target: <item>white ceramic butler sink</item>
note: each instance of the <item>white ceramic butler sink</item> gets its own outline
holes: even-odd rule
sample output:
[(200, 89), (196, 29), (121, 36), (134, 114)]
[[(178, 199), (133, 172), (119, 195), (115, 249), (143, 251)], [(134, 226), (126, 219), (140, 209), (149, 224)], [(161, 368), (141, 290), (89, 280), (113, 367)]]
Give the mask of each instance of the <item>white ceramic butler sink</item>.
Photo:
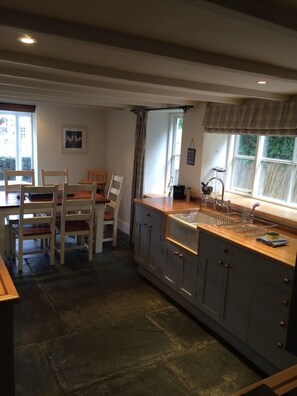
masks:
[(197, 224), (214, 224), (215, 220), (212, 216), (199, 212), (190, 212), (186, 213), (170, 214), (167, 216), (166, 239), (198, 255), (198, 244), (199, 232), (197, 228)]

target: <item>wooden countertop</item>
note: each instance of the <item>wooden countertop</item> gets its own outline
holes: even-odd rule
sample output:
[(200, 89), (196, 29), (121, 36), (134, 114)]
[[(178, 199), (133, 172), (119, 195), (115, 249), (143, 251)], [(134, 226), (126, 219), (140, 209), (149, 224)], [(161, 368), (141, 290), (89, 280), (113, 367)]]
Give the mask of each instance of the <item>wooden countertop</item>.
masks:
[(200, 211), (200, 205), (196, 202), (190, 201), (192, 202), (186, 202), (186, 200), (175, 200), (171, 197), (159, 197), (157, 198), (149, 198), (135, 199), (134, 202), (153, 209), (163, 213), (163, 214), (172, 213), (177, 213), (183, 211)]
[(15, 303), (19, 301), (19, 295), (10, 276), (1, 256), (0, 257), (0, 304), (5, 303)]
[[(197, 227), (218, 237), (223, 238), (248, 250), (256, 252), (275, 261), (278, 261), (290, 266), (295, 267), (297, 248), (297, 233), (280, 230), (276, 228), (274, 230), (280, 233), (279, 234), (289, 241), (288, 245), (274, 248), (263, 244), (260, 242), (256, 241), (256, 238), (247, 238), (235, 233), (213, 225), (201, 224)], [(175, 200), (171, 197), (162, 197), (158, 198), (151, 198), (135, 199), (135, 203), (145, 206), (165, 214), (192, 211), (200, 211), (200, 204), (194, 201), (188, 202), (184, 200)], [(202, 212), (209, 212), (209, 210), (203, 208)]]
[(282, 236), (290, 242), (286, 246), (274, 247), (268, 246), (262, 243), (257, 241), (255, 237), (245, 237), (230, 231), (226, 230), (217, 226), (213, 225), (199, 224), (198, 229), (205, 231), (219, 238), (224, 239), (232, 243), (234, 243), (245, 249), (251, 251), (256, 252), (275, 261), (278, 261), (290, 266), (295, 267), (297, 248), (297, 236), (280, 230), (274, 229), (278, 231), (282, 238)]
[(276, 395), (284, 395), (288, 392), (292, 390), (296, 390), (297, 386), (297, 365), (294, 366), (282, 371), (256, 383), (245, 388), (240, 391), (233, 394), (232, 396), (241, 396), (245, 395), (250, 391), (258, 387), (259, 385), (264, 384), (268, 386)]

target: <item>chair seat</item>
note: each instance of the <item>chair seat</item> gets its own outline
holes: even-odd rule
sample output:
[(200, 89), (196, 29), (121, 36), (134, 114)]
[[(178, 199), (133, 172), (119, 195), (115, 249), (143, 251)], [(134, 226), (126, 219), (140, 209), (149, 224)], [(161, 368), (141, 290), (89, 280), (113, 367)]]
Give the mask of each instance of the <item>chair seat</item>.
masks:
[[(75, 221), (67, 221), (65, 224), (65, 232), (70, 233), (68, 232), (74, 231), (72, 232), (83, 231), (88, 231), (89, 229), (89, 225), (87, 221), (82, 220), (79, 220)], [(56, 222), (56, 227), (59, 229), (61, 229), (61, 222), (60, 220)]]
[[(28, 224), (24, 225), (23, 229), (23, 233), (24, 237), (28, 236), (32, 236), (42, 234), (49, 234), (50, 232), (50, 228), (49, 224), (45, 223), (46, 224), (40, 223), (42, 224)], [(19, 233), (19, 224), (17, 223), (18, 224), (13, 224), (12, 226), (17, 233)]]
[(104, 214), (104, 221), (109, 221), (114, 220), (114, 217), (112, 213), (105, 211)]

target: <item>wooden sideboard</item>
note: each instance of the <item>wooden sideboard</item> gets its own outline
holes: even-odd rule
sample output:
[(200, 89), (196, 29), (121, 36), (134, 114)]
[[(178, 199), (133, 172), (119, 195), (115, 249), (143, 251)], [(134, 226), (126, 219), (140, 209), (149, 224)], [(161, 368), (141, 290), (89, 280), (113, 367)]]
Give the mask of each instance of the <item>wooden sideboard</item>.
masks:
[(1, 256), (0, 257), (0, 341), (1, 339), (0, 348), (0, 395), (12, 396), (15, 394), (14, 385), (14, 342), (13, 319), (13, 305), (19, 301), (19, 296), (5, 265)]

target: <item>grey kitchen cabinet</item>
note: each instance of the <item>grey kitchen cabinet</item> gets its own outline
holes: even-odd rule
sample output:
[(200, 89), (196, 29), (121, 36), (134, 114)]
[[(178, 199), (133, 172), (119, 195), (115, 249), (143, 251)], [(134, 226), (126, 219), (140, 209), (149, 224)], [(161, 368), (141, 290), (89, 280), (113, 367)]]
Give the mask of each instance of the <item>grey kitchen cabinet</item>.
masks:
[(246, 340), (248, 326), (250, 305), (252, 290), (252, 274), (250, 273), (248, 263), (250, 258), (247, 252), (224, 240), (200, 231), (199, 254), (199, 268), (200, 268), (198, 285), (197, 306), (212, 319), (217, 322), (235, 336), (244, 341)]
[(255, 279), (252, 298), (248, 334), (248, 345), (259, 355), (274, 365), (279, 369), (284, 369), (292, 365), (297, 363), (297, 358), (285, 349), (287, 329), (291, 300), (293, 273), (293, 269), (281, 266), (280, 264), (268, 261), (263, 258), (258, 258), (256, 265)]
[(162, 278), (168, 285), (179, 293), (182, 297), (191, 302), (194, 303), (195, 299), (198, 268), (198, 260), (197, 255), (193, 254), (182, 248), (167, 242), (164, 242), (164, 252), (162, 270)]
[(156, 211), (141, 205), (136, 205), (135, 210), (135, 237), (134, 256), (136, 261), (150, 272), (158, 276), (160, 276), (161, 267), (163, 251), (163, 219), (164, 217), (162, 213)]

